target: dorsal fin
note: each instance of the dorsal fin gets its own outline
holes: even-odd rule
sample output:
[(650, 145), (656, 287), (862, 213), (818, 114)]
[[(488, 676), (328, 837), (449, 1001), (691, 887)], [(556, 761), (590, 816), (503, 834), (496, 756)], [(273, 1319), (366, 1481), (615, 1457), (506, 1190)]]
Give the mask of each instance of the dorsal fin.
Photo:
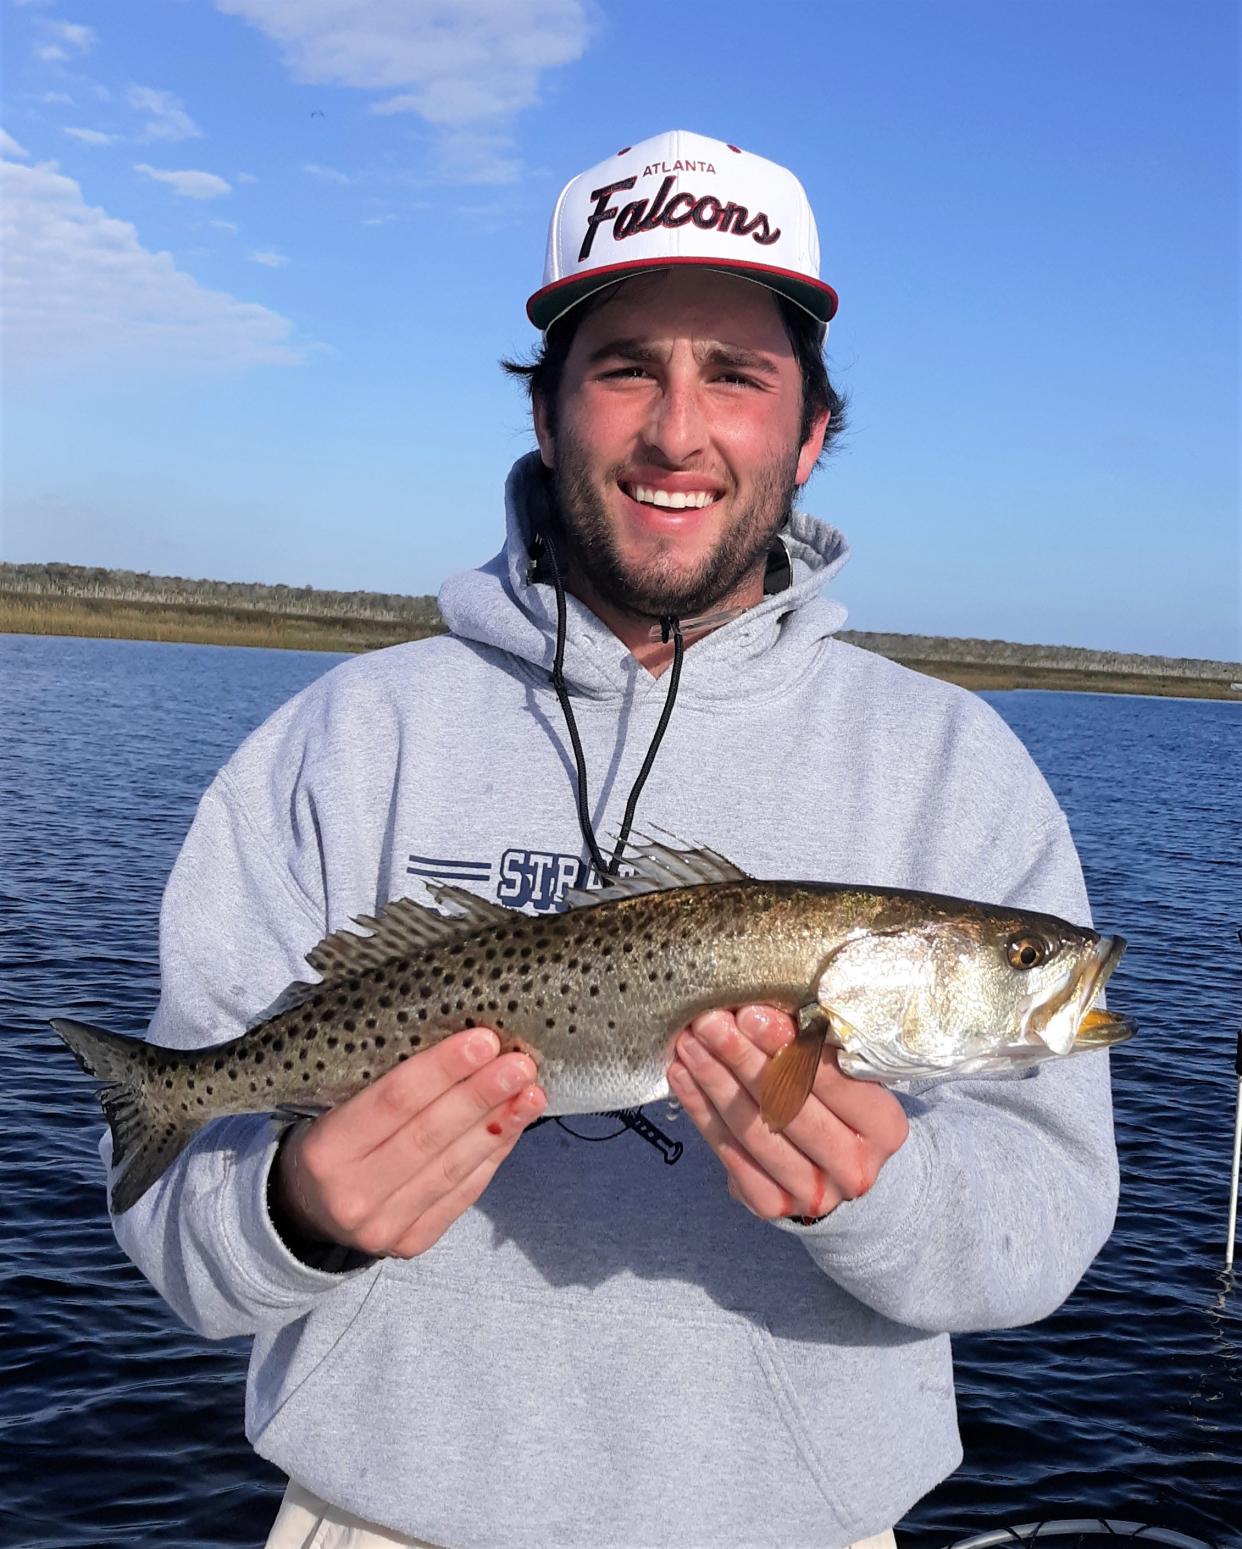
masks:
[(726, 881), (751, 880), (743, 870), (718, 853), (704, 847), (675, 849), (648, 834), (634, 833), (622, 861), (633, 868), (633, 874), (610, 879), (610, 886), (603, 888), (575, 888), (563, 894), (562, 903), (568, 908), (582, 907), (667, 889)]
[[(468, 895), (478, 907), (457, 915), (446, 915), (408, 898), (394, 899), (379, 909), (375, 916), (359, 915), (354, 922), (373, 932), (366, 937), (342, 928), (323, 939), (306, 957), (306, 961), (328, 981), (361, 973), (394, 958), (415, 955), (446, 943), (472, 935), (506, 913)], [(455, 889), (437, 889), (438, 897), (459, 892)]]
[(437, 900), (452, 904), (459, 912), (448, 916), (406, 897), (392, 900), (379, 909), (375, 916), (359, 915), (353, 922), (372, 932), (365, 936), (344, 928), (327, 935), (306, 956), (307, 963), (323, 976), (319, 982), (292, 981), (276, 1000), (248, 1023), (248, 1030), (307, 1002), (329, 982), (361, 974), (392, 959), (415, 955), (447, 942), (466, 938), (485, 928), (503, 922), (509, 911), (456, 887), (432, 883), (428, 889)]
[(437, 902), (450, 904), (458, 912), (451, 920), (456, 924), (472, 920), (474, 929), (481, 929), (508, 922), (513, 911), (452, 884), (429, 882), (426, 887)]

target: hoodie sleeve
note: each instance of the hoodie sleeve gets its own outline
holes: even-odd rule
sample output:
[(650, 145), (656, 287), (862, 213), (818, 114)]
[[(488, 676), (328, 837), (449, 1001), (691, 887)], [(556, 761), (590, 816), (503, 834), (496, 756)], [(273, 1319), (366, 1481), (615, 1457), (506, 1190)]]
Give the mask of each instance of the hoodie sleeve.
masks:
[[(271, 1003), (291, 980), (306, 976), (304, 953), (324, 935), (324, 919), (288, 864), (282, 864), (247, 811), (226, 768), (205, 795), (165, 890), (160, 923), (161, 996), (149, 1035), (152, 1041), (180, 1049), (208, 1046), (238, 1035), (258, 1010)], [(278, 1138), (276, 1126), (265, 1115), (242, 1115), (209, 1123), (154, 1187), (112, 1224), (121, 1247), (186, 1324), (211, 1339), (274, 1330), (302, 1316), (322, 1297), (352, 1277), (308, 1267), (289, 1252), (274, 1230), (266, 1206), (267, 1181)], [(105, 1165), (111, 1165), (110, 1136), (100, 1145)]]
[[(930, 1332), (961, 1332), (1014, 1327), (1052, 1314), (1073, 1289), (1111, 1232), (1118, 1195), (1118, 1169), (1113, 1137), (1108, 1053), (1102, 1052), (1043, 1063), (1020, 1076), (941, 1082), (920, 1095), (900, 1096), (911, 1123), (906, 1143), (888, 1160), (870, 1192), (810, 1226), (778, 1222), (779, 1229), (799, 1232), (812, 1259), (846, 1291), (891, 1319)], [(1080, 867), (1065, 819), (1059, 814), (1042, 826), (1023, 859), (989, 889), (998, 901), (1088, 923), (1090, 915)]]

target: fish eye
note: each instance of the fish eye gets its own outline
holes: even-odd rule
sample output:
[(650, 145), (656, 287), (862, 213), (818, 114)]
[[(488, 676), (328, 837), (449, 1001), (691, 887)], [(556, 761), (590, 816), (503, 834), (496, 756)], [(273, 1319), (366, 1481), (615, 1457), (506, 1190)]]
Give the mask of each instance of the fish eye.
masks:
[(1048, 943), (1042, 938), (1036, 935), (1024, 934), (1012, 937), (1007, 943), (1006, 948), (1007, 959), (1011, 967), (1019, 969), (1031, 969), (1044, 963), (1051, 952)]

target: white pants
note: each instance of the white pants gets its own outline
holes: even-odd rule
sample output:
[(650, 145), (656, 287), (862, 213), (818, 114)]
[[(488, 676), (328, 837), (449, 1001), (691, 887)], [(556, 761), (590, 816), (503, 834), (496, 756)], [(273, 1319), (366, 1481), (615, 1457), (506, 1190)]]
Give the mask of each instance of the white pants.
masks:
[[(266, 1549), (394, 1549), (437, 1549), (423, 1540), (406, 1536), (366, 1522), (348, 1512), (332, 1506), (291, 1481), (266, 1544)], [(849, 1549), (896, 1549), (896, 1541), (891, 1530), (855, 1543)]]

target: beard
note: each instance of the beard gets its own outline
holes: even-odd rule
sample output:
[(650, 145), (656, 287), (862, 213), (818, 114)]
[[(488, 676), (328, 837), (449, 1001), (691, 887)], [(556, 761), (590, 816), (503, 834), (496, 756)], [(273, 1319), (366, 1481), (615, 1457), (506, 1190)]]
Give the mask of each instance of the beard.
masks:
[[(729, 599), (756, 571), (762, 572), (771, 543), (792, 512), (796, 488), (797, 448), (760, 468), (749, 503), (735, 513), (711, 550), (688, 572), (670, 563), (676, 551), (675, 539), (658, 539), (642, 561), (627, 560), (621, 555), (602, 491), (592, 479), (587, 450), (561, 427), (552, 481), (558, 518), (569, 545), (570, 570), (583, 576), (600, 599), (627, 612), (661, 619), (670, 615), (684, 620), (711, 611)], [(618, 468), (604, 472), (604, 487), (616, 486), (622, 470)]]

